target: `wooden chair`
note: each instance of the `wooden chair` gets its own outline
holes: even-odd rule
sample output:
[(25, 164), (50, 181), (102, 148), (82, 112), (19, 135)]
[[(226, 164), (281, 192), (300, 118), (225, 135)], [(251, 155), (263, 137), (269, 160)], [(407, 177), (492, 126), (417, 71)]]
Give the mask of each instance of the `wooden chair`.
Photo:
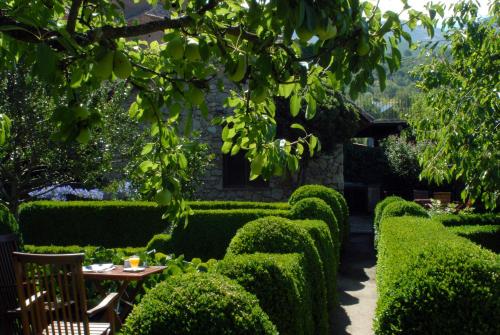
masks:
[(20, 333), (17, 322), (20, 315), (18, 309), (18, 303), (14, 268), (12, 258), (12, 254), (14, 251), (18, 251), (18, 237), (14, 234), (9, 234), (5, 235), (0, 235), (0, 318), (0, 334), (4, 334), (8, 335)]
[[(14, 252), (13, 256), (17, 290), (20, 305), (23, 335), (93, 335), (114, 334), (114, 311), (118, 298), (118, 293), (109, 294), (98, 306), (88, 311), (82, 268), (84, 254), (45, 255)], [(105, 310), (109, 322), (89, 322), (89, 318)]]

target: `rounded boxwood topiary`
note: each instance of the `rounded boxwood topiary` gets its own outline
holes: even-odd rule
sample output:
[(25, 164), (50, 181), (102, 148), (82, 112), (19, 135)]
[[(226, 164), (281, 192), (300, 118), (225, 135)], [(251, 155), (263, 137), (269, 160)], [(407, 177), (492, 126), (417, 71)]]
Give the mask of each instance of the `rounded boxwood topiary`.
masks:
[(341, 239), (339, 231), (340, 231), (339, 224), (333, 212), (326, 202), (319, 198), (314, 197), (310, 198), (305, 198), (295, 203), (292, 207), (290, 211), (290, 218), (295, 220), (298, 219), (304, 220), (305, 219), (315, 219), (324, 221), (328, 225), (330, 232), (332, 238), (336, 244), (340, 242)]
[(387, 218), (391, 217), (410, 216), (423, 217), (428, 218), (429, 216), (427, 212), (423, 207), (418, 204), (414, 202), (406, 201), (397, 201), (391, 203), (386, 206), (382, 213), (381, 221)]
[(157, 234), (152, 237), (152, 238), (148, 243), (146, 248), (147, 250), (151, 250), (155, 249), (158, 253), (159, 252), (167, 254), (170, 253), (172, 248), (171, 247), (170, 243), (171, 239), (171, 235), (167, 234)]
[(229, 255), (217, 263), (216, 271), (236, 281), (248, 291), (257, 297), (260, 305), (275, 325), (281, 335), (309, 334), (306, 329), (307, 320), (312, 314), (311, 308), (312, 304), (309, 288), (309, 284), (306, 279), (304, 257), (302, 253), (285, 254), (271, 253), (252, 253), (254, 254)]
[(147, 293), (139, 304), (135, 306), (123, 327), (121, 331), (123, 335), (147, 335), (158, 334), (197, 335), (216, 335), (225, 334), (260, 335), (277, 334), (277, 330), (268, 317), (262, 310), (256, 297), (243, 289), (240, 285), (226, 277), (213, 273), (190, 273), (172, 277), (162, 282)]
[(238, 230), (237, 234), (233, 238), (227, 250), (227, 255), (247, 254), (256, 252), (269, 253), (304, 253), (307, 268), (305, 270), (310, 287), (313, 314), (308, 327), (314, 327), (315, 331), (307, 333), (322, 334), (328, 334), (328, 322), (326, 296), (326, 289), (325, 276), (322, 262), (320, 256), (313, 240), (306, 230), (298, 225), (294, 225), (290, 220), (278, 217), (265, 217), (248, 223)]
[(344, 197), (339, 192), (331, 188), (321, 185), (303, 185), (295, 190), (289, 199), (290, 206), (305, 198), (317, 197), (326, 202), (332, 210), (338, 222), (341, 239), (342, 242), (349, 231), (348, 226), (348, 221), (347, 204), (344, 209), (339, 199)]

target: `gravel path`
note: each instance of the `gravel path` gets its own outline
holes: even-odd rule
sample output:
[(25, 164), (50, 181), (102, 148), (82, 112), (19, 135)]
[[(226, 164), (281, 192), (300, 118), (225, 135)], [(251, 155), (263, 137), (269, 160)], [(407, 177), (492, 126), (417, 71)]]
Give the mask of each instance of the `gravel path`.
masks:
[(332, 334), (337, 335), (351, 334), (354, 335), (373, 335), (372, 322), (375, 311), (377, 297), (375, 279), (375, 265), (376, 261), (375, 252), (373, 246), (373, 235), (370, 231), (372, 224), (371, 219), (366, 217), (353, 217), (356, 229), (351, 231), (350, 240), (346, 247), (341, 258), (341, 263), (338, 276), (338, 292), (340, 305), (335, 312), (334, 319), (335, 324)]

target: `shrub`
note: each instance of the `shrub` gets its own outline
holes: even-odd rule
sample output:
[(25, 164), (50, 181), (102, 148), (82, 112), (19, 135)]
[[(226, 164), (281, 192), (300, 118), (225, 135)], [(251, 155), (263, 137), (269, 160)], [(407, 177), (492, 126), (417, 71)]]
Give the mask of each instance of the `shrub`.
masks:
[[(72, 201), (68, 202), (50, 201), (37, 201), (21, 205), (20, 214), (21, 230), (26, 237), (26, 241), (31, 244), (44, 245), (54, 244), (59, 245), (83, 245), (87, 244), (100, 245), (108, 248), (126, 246), (145, 246), (153, 235), (161, 233), (168, 229), (168, 224), (161, 219), (163, 210), (154, 203), (149, 202), (117, 201)], [(230, 202), (229, 207), (242, 205), (249, 207), (244, 209), (234, 209), (194, 210), (194, 214), (189, 217), (189, 223), (186, 227), (182, 225), (178, 226), (172, 237), (172, 252), (178, 254), (185, 253), (187, 257), (192, 257), (222, 258), (230, 240), (238, 228), (247, 222), (263, 216), (272, 215), (286, 216), (289, 210), (273, 209), (268, 209), (264, 207), (273, 207), (272, 203)], [(214, 202), (214, 207), (223, 206), (223, 202)], [(277, 208), (286, 208), (282, 203)], [(207, 206), (209, 202), (204, 202), (202, 207)], [(257, 208), (250, 208), (253, 203)], [(198, 204), (202, 202), (191, 202)]]
[(315, 334), (326, 334), (328, 330), (326, 303), (326, 295), (325, 278), (322, 261), (316, 248), (314, 242), (305, 229), (293, 224), (290, 220), (284, 218), (274, 217), (266, 217), (248, 223), (241, 228), (233, 238), (227, 250), (227, 255), (233, 255), (260, 252), (269, 253), (304, 253), (305, 259), (307, 280), (311, 288), (313, 306), (312, 306), (315, 329)]
[(448, 230), (460, 236), (464, 237), (477, 244), (483, 247), (491, 250), (496, 253), (500, 253), (500, 225), (466, 225), (462, 226), (453, 226), (448, 228)]
[(122, 329), (123, 335), (179, 334), (204, 335), (237, 334), (258, 335), (277, 334), (276, 328), (259, 306), (257, 299), (233, 281), (221, 275), (212, 273), (192, 273), (173, 277), (166, 281), (162, 282), (146, 294), (141, 302), (135, 306)]
[(327, 296), (327, 303), (328, 311), (332, 313), (337, 302), (336, 284), (337, 282), (337, 273), (339, 261), (339, 244), (334, 242), (324, 221), (310, 220), (296, 220), (291, 222), (306, 230), (312, 238), (322, 261), (325, 275)]
[(427, 211), (423, 207), (418, 204), (414, 202), (406, 201), (398, 201), (390, 203), (386, 206), (382, 213), (382, 220), (390, 217), (411, 216), (422, 217), (429, 218)]
[(377, 204), (375, 208), (374, 225), (374, 230), (376, 237), (378, 234), (378, 229), (382, 215), (382, 214), (384, 210), (387, 205), (393, 202), (400, 201), (404, 201), (404, 199), (398, 196), (389, 196), (384, 199), (378, 203)]
[(496, 213), (490, 213), (486, 214), (444, 214), (435, 216), (434, 218), (439, 221), (445, 226), (475, 225), (500, 225), (500, 214)]
[(41, 245), (69, 245), (74, 244), (78, 245), (87, 244), (98, 245), (106, 247), (137, 246), (144, 246), (152, 236), (167, 229), (167, 224), (161, 220), (162, 210), (153, 203), (143, 202), (109, 201), (71, 201), (67, 202), (51, 201), (37, 201), (24, 204), (20, 207), (19, 214), (21, 230), (26, 243)]
[(302, 254), (272, 254), (254, 253), (256, 254), (229, 255), (217, 264), (217, 272), (235, 280), (249, 292), (256, 296), (262, 309), (266, 312), (270, 319), (276, 326), (279, 333), (283, 335), (308, 334), (313, 334), (312, 329), (307, 329), (309, 323), (310, 328), (312, 314), (309, 288), (304, 271), (304, 258)]
[(6, 206), (0, 203), (0, 235), (7, 234), (19, 234), (19, 229), (17, 221)]
[(167, 234), (157, 234), (152, 237), (152, 238), (148, 243), (146, 247), (147, 250), (151, 250), (155, 249), (158, 252), (164, 253), (168, 254), (172, 250), (171, 243), (171, 235)]
[(339, 199), (344, 197), (340, 193), (333, 189), (322, 185), (305, 185), (296, 189), (291, 196), (289, 200), (290, 206), (305, 198), (316, 197), (325, 201), (331, 208), (339, 224), (339, 229), (342, 242), (349, 232), (348, 221), (347, 204), (344, 208)]
[(500, 257), (448, 231), (438, 221), (408, 216), (387, 218), (384, 216), (381, 223), (380, 238), (378, 247), (377, 284), (379, 296), (375, 322), (375, 329), (377, 335), (395, 334), (497, 334), (500, 321), (500, 314), (491, 312), (500, 310), (500, 277)]
[(295, 203), (292, 207), (290, 211), (289, 217), (294, 220), (299, 219), (315, 219), (324, 221), (328, 225), (332, 239), (334, 238), (335, 244), (340, 244), (341, 239), (339, 233), (339, 224), (333, 212), (326, 202), (319, 198), (305, 198)]
[(248, 222), (259, 218), (271, 215), (282, 216), (288, 216), (288, 210), (256, 209), (245, 209), (223, 210), (196, 210), (194, 215), (190, 216), (187, 226), (179, 225), (172, 231), (171, 248), (169, 251), (177, 255), (184, 254), (187, 259), (198, 257), (205, 259), (213, 258), (218, 259), (223, 258), (227, 248), (236, 231)]

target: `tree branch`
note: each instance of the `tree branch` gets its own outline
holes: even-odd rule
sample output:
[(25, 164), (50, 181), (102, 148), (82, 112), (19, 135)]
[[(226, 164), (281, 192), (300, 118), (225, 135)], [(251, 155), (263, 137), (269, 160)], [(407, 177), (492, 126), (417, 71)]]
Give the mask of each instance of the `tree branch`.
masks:
[(83, 0), (73, 0), (70, 9), (68, 16), (66, 28), (69, 34), (73, 34), (75, 30), (76, 22), (79, 10)]

